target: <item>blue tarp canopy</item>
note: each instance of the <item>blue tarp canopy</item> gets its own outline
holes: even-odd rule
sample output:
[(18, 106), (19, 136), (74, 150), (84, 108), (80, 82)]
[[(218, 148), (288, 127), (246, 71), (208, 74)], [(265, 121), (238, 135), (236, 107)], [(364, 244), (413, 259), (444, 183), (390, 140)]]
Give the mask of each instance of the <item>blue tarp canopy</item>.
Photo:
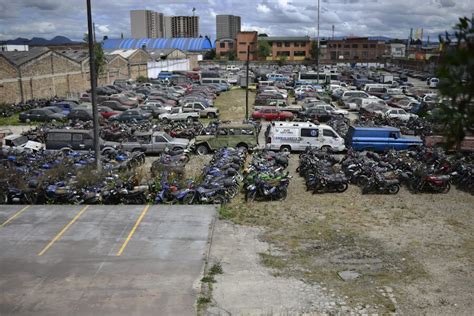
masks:
[(103, 48), (106, 50), (129, 49), (137, 49), (145, 47), (147, 49), (170, 49), (168, 48), (178, 49), (184, 51), (202, 51), (209, 50), (215, 47), (208, 37), (203, 37), (201, 38), (142, 38), (138, 39), (134, 38), (124, 39), (106, 39), (103, 43)]

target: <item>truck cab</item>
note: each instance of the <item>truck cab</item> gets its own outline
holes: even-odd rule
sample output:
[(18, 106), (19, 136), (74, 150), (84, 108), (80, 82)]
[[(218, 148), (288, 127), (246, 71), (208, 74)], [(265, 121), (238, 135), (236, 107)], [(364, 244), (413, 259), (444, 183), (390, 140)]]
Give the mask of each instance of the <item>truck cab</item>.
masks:
[(250, 124), (225, 124), (218, 127), (215, 135), (205, 135), (197, 136), (195, 139), (194, 150), (200, 155), (205, 155), (217, 149), (224, 147), (245, 148), (250, 150), (257, 146), (257, 132), (254, 126)]

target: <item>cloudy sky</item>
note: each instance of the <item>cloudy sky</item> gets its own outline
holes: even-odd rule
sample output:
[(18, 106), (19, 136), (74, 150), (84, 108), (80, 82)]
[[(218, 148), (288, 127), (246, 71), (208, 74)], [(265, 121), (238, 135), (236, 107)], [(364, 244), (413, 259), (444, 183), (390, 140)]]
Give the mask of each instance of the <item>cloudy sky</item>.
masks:
[[(200, 33), (215, 38), (215, 14), (232, 14), (242, 16), (242, 30), (255, 30), (273, 35), (316, 35), (317, 13), (317, 0), (142, 0), (92, 0), (93, 14), (98, 36), (119, 37), (122, 32), (126, 38), (130, 33), (129, 9), (150, 9), (169, 15), (192, 15), (192, 8), (196, 7), (196, 15), (200, 16)], [(377, 35), (401, 38), (409, 37), (410, 28), (419, 29), (423, 28), (425, 36), (430, 35), (432, 39), (437, 38), (437, 34), (450, 30), (460, 16), (471, 16), (474, 12), (474, 0), (321, 0), (321, 9), (320, 22), (321, 36), (331, 36), (333, 24), (335, 28), (335, 35), (373, 36)], [(63, 35), (73, 39), (80, 40), (87, 29), (85, 0), (0, 0), (0, 39), (10, 39), (18, 37), (43, 37), (49, 39), (57, 35)]]

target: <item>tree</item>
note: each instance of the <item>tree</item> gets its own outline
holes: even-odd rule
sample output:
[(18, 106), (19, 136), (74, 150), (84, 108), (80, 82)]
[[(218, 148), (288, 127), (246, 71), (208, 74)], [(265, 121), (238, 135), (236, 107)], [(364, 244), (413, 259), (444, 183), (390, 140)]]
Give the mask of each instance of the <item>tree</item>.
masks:
[(447, 147), (455, 146), (457, 150), (460, 149), (460, 144), (466, 135), (467, 130), (473, 130), (474, 125), (474, 32), (473, 21), (466, 17), (459, 19), (459, 23), (455, 27), (454, 37), (446, 32), (445, 38), (440, 36), (440, 42), (443, 50), (437, 74), (440, 81), (438, 87), (441, 94), (448, 99), (441, 104), (437, 110), (437, 116), (438, 122), (442, 124), (444, 133), (447, 139)]
[(203, 58), (206, 60), (212, 60), (216, 58), (216, 50), (214, 49), (212, 49), (210, 50), (205, 53)]
[[(106, 62), (105, 56), (101, 43), (96, 43), (94, 44), (95, 66), (96, 78), (98, 78), (100, 74), (104, 73)], [(88, 35), (89, 34), (85, 33), (83, 39), (84, 42), (87, 47), (89, 42), (88, 39)]]
[(310, 54), (313, 60), (317, 60), (318, 56), (318, 48), (317, 41), (312, 41), (311, 43)]
[(278, 66), (280, 66), (280, 67), (284, 65), (287, 60), (287, 57), (283, 55), (282, 55), (277, 62)]
[(229, 51), (228, 55), (228, 59), (229, 61), (233, 61), (236, 60), (236, 52), (234, 51)]
[(258, 41), (258, 45), (257, 52), (258, 57), (263, 58), (261, 59), (266, 59), (267, 56), (271, 55), (271, 48), (268, 42), (266, 41)]

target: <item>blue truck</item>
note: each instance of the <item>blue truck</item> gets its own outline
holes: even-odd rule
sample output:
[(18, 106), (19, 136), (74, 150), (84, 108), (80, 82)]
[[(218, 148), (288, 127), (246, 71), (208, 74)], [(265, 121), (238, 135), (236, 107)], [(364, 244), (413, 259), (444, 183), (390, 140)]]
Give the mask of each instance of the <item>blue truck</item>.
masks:
[(424, 144), (420, 137), (402, 135), (400, 129), (392, 127), (355, 127), (351, 126), (346, 137), (346, 147), (351, 148), (354, 150), (362, 150), (383, 151), (392, 149), (399, 150), (413, 149)]

